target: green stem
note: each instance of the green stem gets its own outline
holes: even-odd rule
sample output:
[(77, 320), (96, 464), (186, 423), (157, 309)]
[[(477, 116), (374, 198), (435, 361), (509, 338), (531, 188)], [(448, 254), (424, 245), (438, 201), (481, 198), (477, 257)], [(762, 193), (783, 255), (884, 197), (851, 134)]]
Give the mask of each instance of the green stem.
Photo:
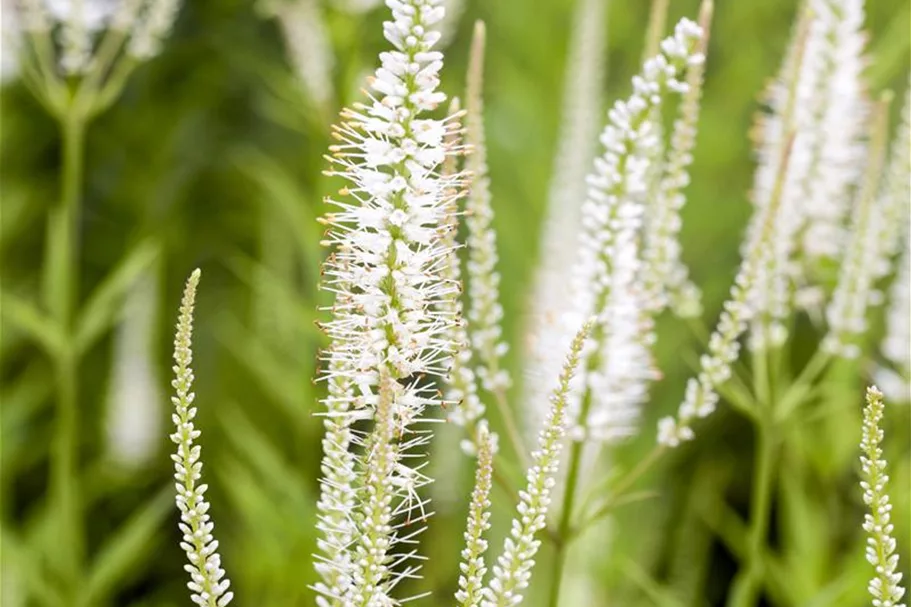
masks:
[(83, 174), (83, 165), (85, 122), (79, 114), (71, 112), (62, 119), (62, 190), (60, 203), (51, 210), (48, 222), (47, 265), (45, 276), (45, 297), (48, 308), (66, 338), (55, 363), (57, 399), (56, 427), (52, 445), (51, 464), (52, 487), (59, 513), (59, 544), (67, 580), (75, 590), (79, 582), (84, 550), (78, 482), (78, 356), (73, 345), (75, 303), (78, 296), (78, 224)]
[(776, 410), (776, 421), (781, 422), (787, 419), (806, 399), (811, 392), (815, 381), (826, 368), (832, 356), (820, 348), (814, 354), (799, 375), (793, 382), (781, 398), (780, 403)]
[[(567, 557), (572, 518), (580, 472), (584, 445), (584, 441), (576, 440), (572, 442), (569, 461), (560, 519), (555, 540), (555, 561), (551, 589), (549, 605), (555, 607), (559, 606), (560, 589)], [(579, 421), (586, 420), (592, 403), (592, 396), (590, 390), (586, 389), (578, 419)]]
[(503, 390), (499, 389), (493, 393), (496, 406), (506, 431), (508, 437), (522, 467), (527, 469), (530, 464), (529, 452), (525, 445), (520, 432), (514, 415)]
[(756, 604), (763, 576), (764, 558), (769, 528), (774, 467), (777, 454), (778, 442), (773, 421), (766, 406), (758, 428), (758, 448), (756, 452), (751, 503), (750, 528), (748, 534), (748, 548), (745, 565), (735, 579), (728, 603), (729, 607), (751, 607)]
[(661, 445), (655, 445), (651, 452), (644, 458), (640, 460), (638, 464), (611, 489), (609, 499), (598, 508), (595, 512), (573, 528), (570, 533), (567, 542), (578, 537), (589, 527), (597, 522), (615, 508), (623, 503), (629, 497), (627, 493), (640, 478), (648, 472), (661, 457), (665, 451), (665, 447)]
[(763, 348), (752, 353), (753, 367), (752, 371), (753, 383), (753, 391), (761, 406), (768, 406), (771, 398), (769, 366), (769, 355), (767, 350)]

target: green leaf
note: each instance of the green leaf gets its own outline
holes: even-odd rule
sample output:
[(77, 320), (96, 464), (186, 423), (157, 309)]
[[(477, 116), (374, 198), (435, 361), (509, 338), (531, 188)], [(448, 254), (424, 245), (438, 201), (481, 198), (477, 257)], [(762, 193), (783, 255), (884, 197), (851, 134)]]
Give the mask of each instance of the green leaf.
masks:
[(313, 401), (313, 390), (306, 370), (299, 364), (278, 352), (259, 336), (247, 329), (233, 316), (226, 315), (220, 325), (217, 337), (257, 381), (262, 390), (293, 420), (309, 418), (310, 409), (306, 404)]
[(303, 264), (308, 268), (318, 268), (322, 261), (323, 251), (319, 243), (321, 236), (321, 230), (311, 205), (301, 203), (308, 198), (295, 181), (293, 175), (272, 159), (253, 149), (247, 149), (238, 154), (237, 164), (263, 189), (262, 203), (273, 205), (286, 216), (289, 222), (289, 227), (295, 235)]
[(225, 432), (237, 453), (242, 454), (247, 462), (253, 469), (260, 483), (267, 483), (275, 493), (280, 494), (294, 503), (295, 509), (301, 512), (312, 510), (317, 498), (309, 492), (307, 483), (287, 461), (283, 454), (274, 447), (274, 442), (256, 427), (252, 420), (243, 413), (239, 406), (224, 408), (219, 418)]
[(7, 382), (0, 390), (0, 401), (3, 405), (0, 409), (0, 437), (2, 441), (0, 448), (0, 469), (4, 474), (9, 470), (14, 470), (16, 466), (21, 466), (30, 459), (44, 457), (44, 449), (35, 449), (34, 442), (36, 434), (33, 419), (46, 407), (53, 385), (46, 380), (50, 372), (49, 365), (38, 357), (32, 360), (18, 375)]
[(117, 310), (123, 298), (139, 276), (153, 263), (159, 252), (159, 246), (155, 241), (148, 239), (137, 244), (108, 275), (95, 290), (82, 310), (76, 326), (76, 351), (80, 353), (88, 349), (118, 318)]
[(891, 16), (889, 27), (878, 39), (872, 50), (872, 54), (875, 58), (868, 70), (867, 79), (875, 89), (887, 86), (890, 79), (900, 73), (903, 62), (907, 61), (909, 45), (908, 24), (911, 19), (911, 10), (906, 4), (899, 14)]
[(25, 333), (33, 339), (52, 357), (57, 357), (62, 354), (65, 344), (65, 339), (59, 326), (53, 319), (46, 315), (31, 303), (10, 294), (2, 293), (0, 297), (0, 312), (5, 320), (17, 329)]
[[(59, 592), (50, 581), (47, 573), (42, 566), (40, 557), (34, 549), (22, 543), (15, 533), (5, 525), (0, 530), (0, 544), (2, 544), (2, 556), (5, 570), (8, 563), (10, 570), (18, 574), (17, 578), (23, 585), (27, 597), (35, 599), (39, 604), (49, 607), (63, 607), (67, 604)], [(9, 574), (5, 572), (3, 583), (9, 583)], [(27, 600), (25, 604), (33, 604)]]
[(655, 580), (643, 569), (631, 560), (625, 559), (621, 562), (620, 566), (629, 581), (638, 587), (651, 599), (653, 603), (662, 607), (683, 607), (683, 603), (671, 593), (669, 589), (663, 586)]
[[(310, 299), (306, 295), (297, 292), (285, 282), (279, 279), (274, 272), (263, 264), (247, 256), (239, 254), (228, 258), (226, 264), (229, 269), (252, 290), (263, 289), (271, 296), (271, 303), (278, 311), (276, 316), (283, 319), (294, 319), (295, 329), (305, 338), (323, 342), (324, 336), (315, 323), (318, 318), (317, 310)], [(282, 327), (286, 334), (290, 327)]]
[(118, 529), (102, 548), (94, 563), (79, 600), (80, 605), (89, 606), (104, 603), (111, 593), (128, 580), (129, 576), (137, 572), (138, 566), (148, 558), (156, 541), (156, 536), (160, 530), (165, 519), (172, 509), (172, 488), (169, 484), (150, 500)]
[[(817, 486), (818, 481), (807, 474), (806, 463), (802, 457), (788, 453), (780, 469), (779, 513), (782, 530), (782, 550), (785, 563), (789, 564), (789, 583), (799, 604), (805, 604), (811, 595), (818, 590), (831, 566), (829, 555), (834, 554), (831, 542), (831, 533), (826, 523), (826, 518), (818, 514), (826, 511), (825, 503), (818, 500), (817, 495), (831, 495), (832, 491)], [(800, 428), (792, 432), (792, 440), (799, 440)]]

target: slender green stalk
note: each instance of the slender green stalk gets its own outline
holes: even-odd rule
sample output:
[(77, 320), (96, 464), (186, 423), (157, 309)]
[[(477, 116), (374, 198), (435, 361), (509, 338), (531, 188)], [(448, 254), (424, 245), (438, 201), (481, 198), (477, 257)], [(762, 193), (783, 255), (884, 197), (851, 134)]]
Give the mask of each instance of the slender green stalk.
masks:
[(827, 367), (832, 358), (831, 354), (820, 348), (813, 355), (798, 377), (793, 381), (785, 392), (776, 408), (776, 421), (781, 422), (787, 419), (807, 398), (812, 391), (814, 382)]
[[(527, 471), (525, 488), (519, 495), (518, 513), (511, 526), (512, 530), (494, 569), (494, 578), (484, 590), (485, 600), (483, 605), (502, 607), (518, 605), (523, 599), (522, 592), (528, 585), (535, 562), (534, 557), (541, 543), (535, 536), (546, 527), (546, 520), (551, 500), (551, 493), (560, 464), (560, 458), (567, 427), (566, 407), (571, 381), (578, 368), (583, 346), (595, 322), (593, 318), (585, 323), (573, 340), (561, 373), (558, 388), (553, 392), (551, 400), (552, 408), (539, 435), (536, 449), (532, 455), (532, 465)], [(573, 442), (572, 478), (577, 480), (581, 442)], [(562, 569), (562, 563), (555, 581), (555, 591), (559, 594), (559, 585)], [(567, 494), (572, 501), (576, 480), (572, 480), (573, 488), (567, 487)], [(562, 536), (554, 539), (562, 558)], [(567, 520), (566, 512), (572, 510), (571, 506), (563, 512), (563, 520)], [(584, 400), (591, 400), (587, 393)]]
[(666, 450), (665, 446), (656, 444), (646, 457), (640, 460), (638, 464), (627, 474), (620, 479), (615, 486), (611, 488), (608, 499), (592, 514), (573, 527), (565, 541), (570, 541), (580, 536), (586, 529), (600, 520), (618, 506), (627, 502), (630, 496), (628, 492), (641, 477), (646, 474), (661, 457)]
[(751, 502), (750, 525), (748, 532), (748, 551), (746, 555), (746, 567), (741, 569), (733, 584), (733, 588), (728, 603), (729, 607), (748, 607), (756, 604), (764, 573), (764, 556), (769, 527), (775, 461), (778, 454), (778, 438), (774, 421), (771, 415), (771, 402), (763, 408), (758, 427), (758, 447), (756, 451)]
[(51, 210), (48, 222), (47, 263), (45, 278), (45, 290), (46, 304), (65, 339), (55, 361), (57, 400), (56, 428), (52, 446), (51, 474), (54, 499), (59, 510), (59, 532), (62, 564), (66, 579), (74, 587), (78, 584), (84, 553), (81, 507), (77, 478), (79, 425), (78, 412), (78, 356), (72, 338), (74, 333), (73, 320), (78, 293), (78, 223), (80, 212), (83, 169), (85, 123), (77, 113), (71, 113), (62, 119), (62, 191), (60, 203)]
[(642, 58), (643, 63), (658, 53), (661, 41), (664, 36), (667, 20), (669, 4), (669, 0), (652, 0), (649, 16), (648, 27), (646, 33), (646, 42)]
[(523, 468), (529, 467), (529, 452), (523, 440), (516, 421), (515, 416), (510, 406), (503, 388), (498, 387), (493, 393), (496, 406), (510, 443), (518, 458)]
[(770, 370), (768, 353), (765, 348), (760, 350), (756, 350), (752, 353), (753, 365), (752, 371), (753, 387), (753, 391), (761, 406), (768, 406), (771, 398), (770, 375)]
[[(583, 441), (572, 441), (565, 487), (561, 509), (560, 519), (555, 540), (555, 561), (552, 580), (549, 605), (556, 607), (559, 603), (561, 584), (568, 552), (569, 539), (576, 496), (576, 490), (579, 480), (584, 443)], [(586, 389), (578, 419), (583, 420), (587, 418), (592, 402), (591, 391)]]

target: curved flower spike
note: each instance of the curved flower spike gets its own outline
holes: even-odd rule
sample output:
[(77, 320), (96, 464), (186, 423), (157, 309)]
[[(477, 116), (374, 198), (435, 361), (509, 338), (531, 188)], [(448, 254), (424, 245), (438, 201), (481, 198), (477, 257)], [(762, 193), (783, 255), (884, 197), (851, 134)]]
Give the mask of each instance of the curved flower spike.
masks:
[(861, 457), (863, 500), (870, 510), (864, 517), (863, 529), (868, 535), (866, 551), (867, 561), (875, 568), (876, 574), (869, 584), (868, 589), (873, 598), (873, 605), (880, 607), (904, 607), (898, 603), (906, 591), (901, 585), (902, 574), (897, 570), (899, 557), (896, 553), (896, 539), (892, 536), (893, 526), (890, 521), (892, 507), (886, 488), (889, 478), (886, 473), (886, 462), (882, 457), (881, 443), (883, 436), (881, 425), (884, 407), (883, 394), (874, 386), (867, 388), (861, 448), (864, 453)]
[(886, 148), (888, 108), (891, 97), (889, 93), (875, 108), (871, 129), (870, 156), (867, 163), (865, 179), (852, 215), (850, 241), (842, 262), (836, 288), (826, 312), (829, 328), (829, 333), (821, 346), (830, 352), (847, 358), (856, 358), (860, 353), (858, 342), (867, 329), (867, 313), (876, 279), (876, 267), (881, 261), (883, 243), (879, 240), (883, 230), (881, 226), (886, 217), (883, 206), (888, 200), (878, 195)]
[(607, 0), (577, 0), (573, 21), (571, 44), (565, 68), (560, 132), (548, 194), (547, 207), (540, 236), (539, 260), (526, 328), (526, 366), (524, 372), (524, 402), (528, 403), (524, 429), (530, 440), (534, 438), (549, 408), (548, 398), (561, 363), (559, 353), (566, 335), (559, 321), (572, 306), (571, 292), (566, 287), (566, 269), (576, 261), (578, 234), (581, 228), (581, 210), (586, 194), (586, 175), (597, 152), (597, 132), (601, 125), (606, 37), (604, 21)]
[(527, 487), (519, 493), (518, 516), (513, 520), (510, 535), (505, 541), (503, 551), (493, 569), (493, 579), (483, 591), (482, 607), (503, 607), (519, 605), (523, 598), (522, 592), (528, 585), (535, 562), (534, 557), (542, 542), (534, 536), (544, 528), (562, 452), (567, 423), (566, 416), (567, 400), (570, 390), (570, 383), (579, 365), (585, 341), (595, 324), (593, 319), (586, 322), (578, 332), (572, 342), (561, 373), (558, 386), (551, 397), (551, 409), (539, 434), (537, 448), (532, 454), (532, 466), (527, 472)]
[(177, 430), (170, 437), (178, 448), (171, 457), (175, 465), (176, 503), (181, 514), (179, 526), (182, 536), (181, 546), (186, 553), (189, 561), (185, 568), (190, 575), (189, 587), (192, 601), (201, 607), (223, 607), (232, 601), (233, 593), (227, 590), (230, 585), (217, 552), (218, 542), (213, 535), (214, 524), (208, 512), (210, 507), (204, 496), (208, 486), (200, 483), (202, 470), (201, 447), (194, 444), (200, 435), (193, 422), (197, 411), (192, 405), (195, 395), (191, 390), (193, 380), (191, 343), (194, 304), (200, 273), (197, 268), (188, 279), (181, 304), (174, 345), (175, 379), (172, 383), (177, 395), (171, 399), (176, 411), (172, 417)]
[(508, 388), (510, 381), (508, 372), (503, 368), (502, 358), (508, 348), (502, 337), (503, 310), (499, 300), (500, 275), (497, 269), (498, 257), (495, 232), (492, 225), (493, 217), (483, 120), (483, 65), (486, 34), (483, 22), (478, 20), (475, 27), (469, 66), (466, 100), (466, 141), (471, 151), (465, 164), (470, 178), (465, 210), (466, 214), (468, 258), (467, 268), (470, 308), (468, 313), (471, 342), (479, 363), (477, 374), (485, 389), (495, 392)]
[(651, 116), (670, 92), (686, 93), (688, 85), (678, 79), (687, 66), (702, 62), (704, 57), (695, 50), (703, 30), (691, 20), (683, 19), (676, 25), (674, 34), (661, 42), (659, 55), (645, 62), (642, 72), (633, 79), (633, 94), (626, 100), (618, 101), (608, 113), (608, 122), (601, 136), (604, 151), (588, 178), (588, 196), (583, 208), (583, 226), (573, 285), (574, 311), (563, 320), (569, 327), (593, 315), (599, 320), (593, 332), (590, 346), (583, 355), (583, 370), (570, 402), (572, 416), (576, 425), (572, 436), (578, 440), (589, 437), (599, 440), (613, 441), (631, 434), (638, 424), (639, 408), (647, 393), (648, 383), (658, 376), (652, 362), (653, 323), (644, 300), (639, 243), (650, 162), (658, 140)]
[(461, 554), (463, 560), (460, 564), (459, 590), (455, 594), (456, 601), (464, 607), (476, 607), (481, 600), (483, 580), (487, 569), (484, 559), (488, 544), (483, 535), (490, 527), (489, 519), (491, 503), (489, 497), (492, 483), (493, 461), (496, 450), (496, 435), (490, 432), (484, 419), (477, 426), (477, 436), (475, 440), (477, 447), (477, 465), (474, 488), (472, 493), (466, 530), (464, 534), (466, 545)]

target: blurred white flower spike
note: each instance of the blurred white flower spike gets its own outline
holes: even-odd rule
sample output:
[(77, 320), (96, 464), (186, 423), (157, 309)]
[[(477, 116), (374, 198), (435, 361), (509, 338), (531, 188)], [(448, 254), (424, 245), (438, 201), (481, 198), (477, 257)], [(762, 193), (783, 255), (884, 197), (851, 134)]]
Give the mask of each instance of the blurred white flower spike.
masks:
[[(155, 55), (170, 31), (181, 3), (176, 0), (18, 0), (24, 30), (34, 37), (53, 35), (54, 41), (59, 48), (59, 67), (65, 75), (84, 75), (96, 69), (92, 62), (97, 53), (107, 55), (118, 51), (122, 46), (126, 53), (138, 60), (144, 60)], [(110, 60), (106, 55), (104, 61)]]
[[(700, 290), (689, 280), (689, 271), (682, 261), (679, 234), (682, 224), (680, 213), (686, 201), (684, 190), (690, 184), (689, 166), (693, 161), (692, 153), (695, 146), (703, 85), (705, 65), (704, 61), (692, 62), (687, 66), (684, 92), (670, 138), (670, 144), (662, 162), (653, 168), (659, 176), (653, 201), (647, 206), (643, 242), (644, 278), (647, 306), (656, 314), (669, 307), (681, 318), (696, 317), (701, 313)], [(712, 1), (703, 1), (698, 22), (703, 32), (695, 54), (704, 56), (707, 50), (709, 33), (714, 7)]]
[(888, 294), (888, 305), (886, 313), (886, 332), (881, 345), (881, 354), (892, 367), (882, 366), (877, 372), (877, 380), (888, 398), (897, 402), (908, 402), (911, 398), (911, 82), (909, 84), (902, 113), (902, 118), (892, 145), (890, 159), (882, 195), (885, 199), (883, 203), (885, 217), (879, 238), (882, 248), (878, 278), (887, 275), (891, 267), (890, 262), (895, 255), (900, 257), (894, 279)]
[(540, 235), (539, 259), (526, 327), (524, 383), (525, 401), (528, 405), (524, 428), (529, 439), (535, 437), (548, 409), (548, 399), (560, 362), (554, 351), (560, 347), (564, 339), (564, 333), (559, 327), (560, 320), (572, 306), (570, 290), (566, 288), (566, 268), (572, 267), (578, 247), (578, 234), (581, 228), (581, 209), (586, 193), (586, 175), (597, 152), (597, 132), (601, 125), (606, 37), (605, 17), (607, 0), (578, 0), (575, 9), (571, 44), (565, 68), (561, 127), (557, 151), (554, 157), (546, 213)]
[(858, 191), (852, 214), (850, 238), (840, 269), (837, 285), (825, 314), (829, 324), (829, 333), (823, 342), (822, 347), (832, 353), (847, 358), (857, 358), (861, 352), (860, 343), (868, 329), (867, 312), (874, 295), (879, 265), (886, 262), (882, 261), (884, 221), (887, 217), (884, 206), (889, 200), (879, 195), (886, 148), (888, 115), (891, 92), (876, 105), (870, 130), (870, 153), (866, 163), (866, 174), (862, 188)]
[(443, 276), (453, 245), (447, 237), (454, 200), (459, 194), (464, 176), (443, 171), (444, 160), (460, 151), (453, 141), (459, 126), (458, 115), (437, 119), (423, 117), (446, 101), (445, 95), (437, 90), (444, 55), (432, 49), (441, 38), (437, 26), (445, 13), (440, 0), (386, 0), (393, 19), (384, 23), (384, 35), (394, 48), (380, 54), (381, 65), (370, 82), (370, 103), (359, 103), (341, 113), (343, 122), (332, 131), (338, 143), (330, 147), (328, 175), (346, 180), (339, 197), (326, 202), (336, 208), (320, 220), (329, 227), (323, 244), (333, 249), (324, 267), (322, 287), (336, 294), (329, 321), (322, 325), (331, 342), (324, 356), (324, 380), (351, 388), (333, 391), (325, 403), (330, 415), (355, 420), (374, 420), (370, 434), (351, 431), (353, 443), (365, 449), (355, 457), (355, 472), (361, 480), (346, 514), (355, 531), (345, 557), (322, 565), (333, 570), (333, 580), (323, 579), (321, 602), (327, 605), (395, 605), (392, 592), (401, 579), (417, 576), (421, 558), (412, 547), (429, 513), (418, 491), (431, 480), (422, 474), (418, 451), (430, 440), (429, 432), (418, 428), (427, 407), (444, 403), (429, 379), (446, 377), (457, 344), (452, 343), (453, 326), (460, 321), (445, 304), (460, 287)]
[(695, 22), (683, 18), (676, 26), (674, 34), (661, 43), (661, 53), (646, 62), (641, 73), (633, 78), (634, 92), (629, 99), (617, 102), (608, 113), (608, 122), (601, 136), (604, 154), (595, 160), (594, 171), (588, 176), (588, 197), (582, 208), (583, 221), (578, 262), (574, 270), (573, 295), (575, 310), (564, 320), (568, 327), (589, 316), (597, 319), (570, 402), (574, 438), (613, 441), (635, 433), (641, 405), (646, 397), (649, 383), (658, 376), (652, 358), (653, 322), (644, 301), (645, 292), (641, 274), (640, 241), (649, 160), (658, 141), (651, 115), (670, 92), (685, 93), (689, 86), (680, 79), (687, 67), (702, 62), (705, 57), (696, 50), (703, 31)]
[(780, 77), (770, 87), (766, 97), (771, 111), (759, 125), (758, 165), (755, 177), (753, 199), (757, 208), (768, 206), (780, 168), (777, 163), (788, 132), (794, 132), (793, 146), (781, 195), (781, 216), (775, 231), (774, 252), (767, 269), (760, 278), (757, 325), (751, 336), (751, 347), (758, 350), (782, 345), (787, 337), (786, 320), (796, 304), (816, 311), (822, 303), (825, 261), (838, 260), (847, 249), (848, 239), (847, 221), (852, 198), (863, 174), (865, 153), (864, 132), (869, 106), (861, 74), (865, 64), (864, 49), (865, 44), (863, 0), (810, 0), (799, 20)]
[(470, 152), (466, 164), (469, 180), (465, 210), (468, 233), (467, 240), (468, 256), (467, 271), (470, 305), (469, 314), (469, 333), (478, 364), (476, 374), (484, 388), (491, 392), (501, 393), (510, 386), (510, 378), (501, 360), (507, 348), (502, 336), (503, 309), (499, 301), (500, 274), (497, 269), (498, 259), (496, 235), (492, 225), (493, 216), (483, 119), (483, 66), (486, 37), (484, 22), (478, 21), (475, 26), (469, 63), (466, 102), (466, 139)]
[(7, 60), (6, 44), (15, 44), (15, 71), (25, 80), (31, 91), (47, 110), (70, 126), (82, 130), (88, 121), (109, 107), (119, 96), (130, 75), (138, 64), (158, 54), (175, 21), (182, 2), (178, 0), (15, 0), (15, 15), (4, 17), (5, 26), (9, 21), (18, 24), (18, 30), (11, 35), (4, 31), (4, 64)]
[(288, 59), (298, 78), (301, 86), (307, 96), (320, 111), (327, 112), (334, 99), (334, 90), (332, 75), (335, 59), (328, 32), (321, 8), (316, 0), (278, 0), (266, 4), (266, 9), (276, 17), (283, 35)]

